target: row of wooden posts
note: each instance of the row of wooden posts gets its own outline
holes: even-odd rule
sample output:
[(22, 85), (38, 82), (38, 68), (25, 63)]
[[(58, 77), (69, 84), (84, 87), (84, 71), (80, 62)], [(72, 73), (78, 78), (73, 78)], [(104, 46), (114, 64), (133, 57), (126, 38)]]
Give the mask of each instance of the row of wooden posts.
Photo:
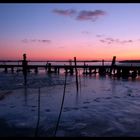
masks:
[[(38, 73), (38, 68), (41, 67), (45, 68), (48, 73), (59, 73), (61, 68), (63, 68), (64, 69), (66, 73), (70, 73), (72, 75), (75, 71), (75, 75), (77, 73), (77, 69), (75, 68), (83, 68), (83, 74), (96, 74), (97, 72), (101, 75), (105, 75), (108, 74), (112, 75), (112, 73), (118, 77), (122, 75), (129, 75), (129, 71), (131, 70), (133, 71), (132, 74), (135, 75), (136, 75), (136, 73), (140, 74), (140, 66), (139, 68), (134, 67), (133, 69), (130, 67), (116, 66), (115, 64), (116, 60), (116, 56), (113, 57), (112, 64), (109, 66), (104, 66), (104, 60), (102, 60), (102, 65), (100, 66), (87, 66), (84, 61), (84, 65), (80, 67), (80, 66), (76, 64), (76, 57), (74, 57), (74, 67), (71, 60), (69, 65), (51, 65), (51, 63), (47, 63), (47, 64), (43, 66), (39, 65), (28, 65), (28, 60), (27, 62), (26, 54), (23, 54), (23, 56), (22, 65), (1, 65), (0, 68), (4, 68), (6, 73), (8, 70), (8, 68), (11, 68), (12, 74), (14, 71), (14, 67), (22, 67), (23, 74), (26, 75), (28, 71), (29, 73), (31, 69), (34, 69), (35, 73)], [(22, 70), (17, 69), (17, 72)]]
[[(26, 86), (27, 83), (27, 69), (28, 63), (26, 59), (26, 54), (23, 54), (23, 59), (22, 64), (23, 68), (24, 82)], [(78, 73), (76, 65), (77, 67), (76, 58), (75, 56), (74, 58), (75, 67), (75, 71), (76, 75), (75, 73), (76, 77), (76, 81), (77, 93), (78, 91)], [(48, 66), (48, 71), (50, 74), (51, 70), (51, 63), (49, 63)], [(73, 69), (72, 70), (73, 72)], [(67, 71), (66, 72), (67, 74)]]
[(70, 73), (72, 76), (75, 71), (76, 78), (76, 82), (77, 80), (78, 82), (77, 73), (78, 75), (77, 68), (83, 68), (83, 74), (87, 74), (86, 75), (90, 74), (90, 75), (94, 73), (95, 75), (97, 72), (97, 68), (98, 70), (99, 75), (105, 75), (107, 74), (112, 75), (112, 74), (117, 77), (129, 77), (130, 75), (130, 70), (132, 71), (131, 76), (133, 78), (134, 78), (138, 75), (136, 74), (140, 74), (140, 67), (133, 67), (133, 68), (129, 66), (130, 67), (118, 66), (115, 65), (116, 61), (116, 56), (114, 56), (112, 60), (112, 64), (109, 66), (105, 66), (104, 64), (104, 60), (102, 60), (102, 65), (100, 66), (89, 66), (84, 63), (85, 64), (80, 66), (76, 64), (78, 63), (77, 62), (76, 57), (74, 57), (74, 65), (72, 65), (72, 61), (69, 61), (69, 65), (51, 65), (51, 63), (47, 63), (47, 64), (42, 66), (40, 65), (28, 65), (28, 63), (27, 59), (26, 54), (23, 54), (23, 56), (22, 65), (18, 66), (19, 65), (1, 65), (0, 68), (4, 68), (6, 73), (8, 70), (6, 69), (11, 68), (11, 71), (14, 72), (14, 67), (22, 67), (23, 74), (25, 78), (25, 84), (26, 82), (27, 74), (31, 69), (35, 69), (34, 70), (36, 74), (38, 72), (38, 68), (41, 67), (45, 68), (48, 73), (59, 73), (60, 69), (62, 68), (64, 69), (66, 73)]

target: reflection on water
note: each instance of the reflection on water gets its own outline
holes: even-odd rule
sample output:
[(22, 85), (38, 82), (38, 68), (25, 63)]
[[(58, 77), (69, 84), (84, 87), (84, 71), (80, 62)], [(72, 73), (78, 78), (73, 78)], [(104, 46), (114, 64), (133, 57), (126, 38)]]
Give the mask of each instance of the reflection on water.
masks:
[(24, 96), (25, 106), (27, 106), (27, 100), (28, 92), (27, 94), (28, 90), (27, 92), (27, 86), (25, 86), (24, 89)]
[[(77, 94), (76, 90), (75, 77), (76, 76), (68, 75), (67, 80), (66, 92), (63, 110), (62, 114), (59, 128), (58, 133), (59, 136), (129, 136), (140, 136), (140, 123), (139, 119), (140, 113), (140, 101), (140, 91), (139, 87), (140, 81), (138, 76), (135, 80), (129, 79), (119, 79), (108, 76), (99, 76), (98, 74), (89, 76), (81, 75), (78, 77), (81, 88)], [(40, 92), (41, 96), (40, 101), (40, 127), (39, 136), (51, 136), (56, 126), (57, 117), (59, 112), (63, 94), (64, 82), (64, 78), (65, 74), (63, 73), (59, 75), (53, 74), (40, 73), (36, 75), (31, 73), (28, 76), (27, 86), (24, 86), (23, 82), (23, 78), (22, 74), (4, 74), (0, 73), (0, 94), (5, 93), (5, 97), (7, 97), (0, 101), (0, 118), (4, 118), (9, 126), (5, 129), (18, 128), (16, 127), (23, 129), (18, 133), (18, 129), (13, 129), (13, 135), (21, 135), (33, 136), (36, 124), (37, 118), (37, 106), (38, 88), (41, 88)], [(0, 121), (1, 128), (6, 131)], [(25, 130), (31, 129), (30, 134)], [(0, 136), (4, 135), (0, 130)], [(11, 94), (6, 94), (9, 90)], [(10, 134), (10, 132), (6, 132)]]

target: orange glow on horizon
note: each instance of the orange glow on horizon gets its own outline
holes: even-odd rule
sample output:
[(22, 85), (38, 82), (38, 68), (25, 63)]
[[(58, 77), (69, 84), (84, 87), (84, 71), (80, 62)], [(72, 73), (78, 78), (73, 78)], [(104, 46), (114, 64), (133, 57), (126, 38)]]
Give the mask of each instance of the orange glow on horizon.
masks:
[(26, 53), (27, 55), (27, 59), (30, 60), (68, 60), (72, 59), (72, 61), (74, 57), (77, 57), (77, 60), (103, 60), (101, 59), (108, 60), (112, 60), (113, 56), (116, 56), (116, 60), (120, 61), (121, 60), (139, 60), (140, 58), (140, 54), (139, 56), (140, 48), (137, 46), (140, 46), (140, 43), (136, 42), (135, 44), (131, 45), (127, 45), (122, 47), (122, 45), (118, 45), (107, 46), (96, 41), (90, 42), (90, 46), (88, 46), (84, 45), (80, 47), (80, 45), (78, 41), (77, 41), (70, 43), (67, 41), (64, 42), (64, 47), (60, 48), (56, 46), (52, 45), (43, 44), (37, 43), (21, 43), (21, 41), (11, 41), (5, 42), (7, 41), (1, 41), (0, 44), (3, 48), (0, 52), (0, 60), (21, 60), (22, 58), (23, 53)]

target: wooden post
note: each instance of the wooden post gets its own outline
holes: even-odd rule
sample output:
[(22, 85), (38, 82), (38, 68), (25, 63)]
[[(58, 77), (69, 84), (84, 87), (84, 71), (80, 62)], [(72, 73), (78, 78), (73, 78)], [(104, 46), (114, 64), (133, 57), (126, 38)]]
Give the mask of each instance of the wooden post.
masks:
[(58, 67), (57, 73), (59, 74), (60, 73), (60, 69)]
[(37, 75), (38, 71), (38, 67), (35, 67), (35, 72)]
[(104, 58), (102, 61), (102, 66), (104, 66)]
[(11, 72), (14, 73), (14, 67), (11, 67)]
[(7, 73), (8, 69), (7, 65), (5, 68), (5, 73)]
[(92, 70), (89, 66), (89, 74), (91, 75), (92, 74)]
[(26, 54), (23, 54), (22, 66), (23, 68), (24, 81), (25, 86), (27, 83), (27, 65)]
[(54, 73), (57, 73), (57, 67), (54, 67)]
[(86, 67), (85, 63), (84, 61), (84, 63), (83, 74), (85, 74), (85, 65)]
[(73, 75), (73, 68), (71, 66), (70, 70), (70, 74)]
[(69, 65), (72, 66), (72, 60), (70, 58), (69, 63)]
[(51, 73), (51, 63), (48, 63), (48, 73)]
[(78, 74), (76, 64), (76, 57), (74, 57), (75, 69), (76, 79), (76, 83), (77, 91), (78, 93)]
[(110, 70), (110, 76), (112, 74), (112, 70), (115, 65), (116, 60), (116, 56), (113, 56), (113, 58)]

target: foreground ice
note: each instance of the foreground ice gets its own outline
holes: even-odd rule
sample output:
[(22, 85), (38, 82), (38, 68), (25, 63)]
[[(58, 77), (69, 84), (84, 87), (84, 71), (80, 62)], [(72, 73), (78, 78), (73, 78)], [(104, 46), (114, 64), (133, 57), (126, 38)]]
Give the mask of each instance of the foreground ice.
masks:
[[(138, 78), (134, 81), (130, 80), (120, 80), (112, 79), (108, 77), (88, 76), (81, 76), (80, 83), (80, 91), (76, 93), (75, 76), (67, 76), (67, 83), (65, 99), (64, 103), (63, 110), (58, 129), (56, 136), (66, 136), (70, 137), (79, 136), (83, 137), (114, 136), (140, 136), (140, 90), (139, 86), (140, 82)], [(47, 75), (43, 74), (37, 75), (31, 74), (28, 76), (28, 80), (27, 87), (24, 87), (22, 73), (21, 75), (11, 74), (0, 74), (0, 136), (34, 136), (35, 134), (36, 122), (37, 124), (38, 97), (39, 87), (41, 94), (40, 118), (39, 131), (39, 136), (47, 136), (51, 137), (54, 136), (54, 132), (59, 114), (63, 91), (64, 85), (64, 75)]]

